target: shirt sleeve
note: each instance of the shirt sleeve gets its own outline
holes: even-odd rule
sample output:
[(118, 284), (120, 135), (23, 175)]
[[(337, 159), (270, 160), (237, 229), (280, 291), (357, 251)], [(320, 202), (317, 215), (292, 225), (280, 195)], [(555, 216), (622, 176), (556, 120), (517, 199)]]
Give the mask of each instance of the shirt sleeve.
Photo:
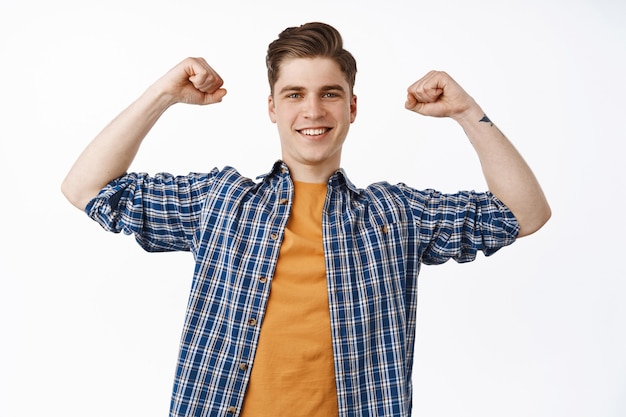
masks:
[(192, 173), (186, 176), (175, 176), (165, 173), (158, 174), (152, 177), (144, 173), (129, 173), (110, 182), (85, 208), (86, 213), (106, 230), (116, 233), (132, 234), (144, 250), (151, 252), (176, 251), (188, 251), (193, 249), (193, 243), (205, 198), (215, 173), (215, 169), (209, 174), (200, 174)]
[(486, 256), (490, 256), (503, 247), (512, 244), (516, 239), (519, 232), (519, 224), (509, 208), (490, 192), (465, 191), (453, 194), (444, 194), (434, 190), (418, 191), (404, 189), (410, 195), (409, 202), (413, 215), (420, 247), (421, 261), (425, 264), (440, 264), (452, 259), (460, 263), (473, 261), (480, 250)]

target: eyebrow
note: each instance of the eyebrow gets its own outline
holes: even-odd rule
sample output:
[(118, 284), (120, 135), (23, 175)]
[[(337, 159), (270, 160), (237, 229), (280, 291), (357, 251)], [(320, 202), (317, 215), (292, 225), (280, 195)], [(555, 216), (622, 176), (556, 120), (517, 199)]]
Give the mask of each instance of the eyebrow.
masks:
[[(284, 87), (278, 92), (281, 94), (288, 92), (300, 92), (306, 90), (306, 88), (301, 86), (293, 85), (288, 85)], [(344, 87), (338, 84), (333, 84), (335, 85), (329, 85), (323, 86), (320, 90), (323, 92), (332, 91), (336, 91), (345, 92), (345, 91)]]

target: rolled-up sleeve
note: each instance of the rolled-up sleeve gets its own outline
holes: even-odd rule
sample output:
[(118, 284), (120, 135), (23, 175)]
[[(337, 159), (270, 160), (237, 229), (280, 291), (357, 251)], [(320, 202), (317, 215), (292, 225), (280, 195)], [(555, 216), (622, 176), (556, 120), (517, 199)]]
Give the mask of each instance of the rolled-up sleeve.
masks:
[(185, 176), (175, 176), (165, 173), (150, 176), (144, 173), (130, 173), (114, 180), (104, 187), (96, 197), (89, 202), (85, 209), (86, 213), (106, 230), (116, 233), (132, 234), (144, 249), (151, 252), (174, 251), (188, 251), (192, 249), (194, 235), (214, 172), (204, 174), (192, 173)]
[(518, 222), (506, 205), (490, 192), (465, 191), (453, 194), (445, 194), (432, 190), (427, 190), (418, 194), (412, 193), (412, 211), (417, 227), (421, 250), (421, 261), (425, 264), (440, 264), (452, 259), (460, 263), (473, 261), (479, 251), (489, 257), (503, 247), (509, 245), (515, 241), (519, 232)]

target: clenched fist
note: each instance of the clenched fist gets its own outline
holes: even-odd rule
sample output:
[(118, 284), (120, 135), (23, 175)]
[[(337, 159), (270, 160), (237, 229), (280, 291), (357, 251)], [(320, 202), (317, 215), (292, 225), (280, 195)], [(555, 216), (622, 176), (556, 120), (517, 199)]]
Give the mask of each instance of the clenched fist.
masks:
[(469, 94), (446, 73), (441, 71), (431, 71), (409, 87), (407, 94), (406, 108), (426, 116), (460, 118), (466, 112), (478, 107), (477, 103), (473, 99)]
[(172, 103), (182, 103), (204, 105), (220, 102), (227, 92), (223, 87), (223, 80), (215, 70), (202, 58), (186, 58), (169, 71), (155, 83), (153, 87), (160, 89), (162, 93), (167, 95)]

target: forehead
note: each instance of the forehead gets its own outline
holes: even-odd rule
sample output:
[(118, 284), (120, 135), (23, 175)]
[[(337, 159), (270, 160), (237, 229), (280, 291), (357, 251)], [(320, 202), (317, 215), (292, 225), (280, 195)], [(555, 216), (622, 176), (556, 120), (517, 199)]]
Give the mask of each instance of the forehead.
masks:
[(284, 60), (280, 65), (277, 79), (275, 83), (275, 88), (281, 88), (287, 85), (308, 88), (313, 88), (328, 85), (341, 85), (348, 89), (348, 82), (338, 63), (329, 58), (316, 57), (314, 58), (289, 58)]

